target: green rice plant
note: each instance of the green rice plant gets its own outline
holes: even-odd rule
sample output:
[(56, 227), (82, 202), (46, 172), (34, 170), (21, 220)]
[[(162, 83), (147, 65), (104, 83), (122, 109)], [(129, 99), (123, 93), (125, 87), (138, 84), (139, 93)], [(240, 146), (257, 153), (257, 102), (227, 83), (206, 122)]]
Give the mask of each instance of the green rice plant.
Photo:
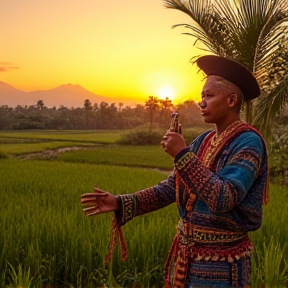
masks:
[(110, 146), (94, 147), (93, 149), (72, 151), (62, 153), (58, 156), (58, 160), (69, 162), (75, 162), (95, 164), (100, 164), (117, 165), (135, 167), (146, 167), (164, 169), (172, 171), (173, 167), (173, 159), (166, 153), (165, 153), (160, 145), (155, 146)]
[[(19, 280), (19, 272), (26, 279), (29, 271), (30, 278), (39, 276), (42, 280), (33, 284), (35, 288), (42, 287), (42, 281), (48, 281), (51, 288), (67, 286), (94, 288), (110, 284), (110, 287), (120, 287), (125, 284), (137, 284), (152, 288), (160, 287), (163, 282), (162, 269), (176, 230), (176, 224), (179, 218), (175, 204), (136, 218), (126, 224), (122, 229), (128, 248), (128, 259), (121, 263), (117, 247), (112, 261), (108, 267), (104, 266), (103, 261), (108, 251), (113, 213), (99, 215), (91, 218), (84, 216), (80, 203), (80, 195), (92, 191), (95, 184), (102, 189), (115, 194), (132, 193), (156, 184), (167, 177), (168, 172), (163, 173), (156, 170), (116, 166), (111, 165), (116, 157), (111, 157), (109, 165), (95, 165), (80, 163), (10, 159), (0, 160), (0, 195), (1, 199), (0, 212), (0, 267), (7, 267), (7, 260), (13, 268), (21, 266), (22, 271), (14, 269)], [(270, 185), (270, 203), (264, 207), (264, 215), (262, 228), (250, 234), (255, 248), (252, 265), (252, 282), (256, 288), (273, 283), (278, 272), (279, 287), (284, 287), (287, 273), (287, 251), (286, 246), (288, 234), (287, 225), (287, 204), (288, 191), (287, 187)], [(4, 287), (10, 282), (7, 270), (0, 269), (0, 279)], [(148, 154), (148, 146), (146, 153), (139, 149), (138, 154)], [(135, 154), (127, 150), (123, 156)], [(141, 157), (132, 156), (140, 161)], [(11, 285), (19, 282), (13, 280)], [(271, 267), (266, 268), (271, 261)]]
[[(147, 268), (146, 266), (144, 271), (138, 271), (138, 267), (136, 266), (135, 265), (133, 270), (125, 270), (124, 272), (117, 276), (117, 282), (122, 284), (121, 285), (121, 286), (126, 287), (141, 287), (150, 288), (154, 287), (156, 288), (158, 283), (157, 279), (159, 279), (164, 276), (163, 275), (163, 265), (161, 264), (157, 265), (153, 265), (151, 269), (149, 261), (147, 263)], [(153, 281), (155, 278), (156, 280), (157, 281)], [(155, 283), (153, 286), (153, 282)]]
[(7, 270), (8, 270), (9, 280), (10, 280), (9, 287), (18, 288), (31, 288), (36, 286), (40, 281), (40, 276), (32, 276), (30, 273), (30, 269), (29, 267), (26, 271), (22, 269), (22, 265), (18, 264), (17, 270), (8, 262), (7, 261), (8, 266), (9, 266)]
[(284, 257), (286, 246), (281, 248), (278, 243), (274, 241), (273, 236), (268, 246), (263, 241), (264, 255), (259, 247), (255, 247), (255, 251), (253, 252), (252, 263), (252, 269), (253, 273), (252, 276), (251, 287), (255, 287), (276, 288), (282, 288), (284, 284), (287, 276), (288, 270), (288, 265), (287, 261)]
[[(274, 185), (270, 185), (269, 198), (268, 205), (263, 207), (263, 223), (260, 229), (252, 233), (251, 234), (252, 241), (255, 248), (253, 253), (252, 266), (252, 273), (251, 277), (252, 283), (252, 287), (262, 287), (258, 285), (265, 285), (265, 287), (283, 287), (284, 278), (288, 273), (287, 261), (288, 257), (288, 251), (287, 247), (288, 239), (288, 226), (285, 224), (288, 218), (287, 202), (288, 198), (287, 186)], [(274, 281), (277, 277), (279, 282), (277, 285)]]
[[(271, 184), (269, 191), (269, 198), (268, 205), (263, 207), (263, 222), (261, 228), (251, 234), (251, 237), (255, 246), (261, 247), (263, 254), (264, 250), (263, 241), (267, 247), (273, 238), (276, 243), (278, 243), (281, 248), (285, 247), (288, 242), (288, 228), (285, 224), (288, 218), (288, 211), (287, 207), (288, 199), (287, 187), (278, 185)], [(285, 254), (285, 258), (288, 259), (288, 251), (286, 250)]]
[(114, 143), (120, 139), (120, 135), (124, 132), (115, 130), (111, 131), (97, 130), (30, 130), (28, 131), (0, 131), (0, 143), (2, 137), (6, 139), (8, 138), (29, 139), (37, 139), (59, 141), (69, 141), (97, 143)]
[[(25, 271), (29, 268), (33, 276), (41, 269), (41, 279), (48, 279), (51, 283), (76, 283), (81, 269), (86, 272), (85, 277), (95, 278), (94, 282), (101, 280), (96, 271), (103, 269), (103, 260), (107, 254), (112, 218), (113, 214), (106, 214), (91, 218), (85, 217), (80, 204), (80, 195), (87, 192), (91, 192), (95, 183), (103, 189), (116, 194), (129, 193), (136, 191), (157, 183), (166, 177), (163, 173), (135, 168), (99, 166), (94, 165), (25, 160), (7, 159), (0, 163), (1, 180), (0, 185), (1, 206), (0, 233), (4, 236), (0, 238), (0, 246), (4, 248), (1, 255), (0, 264), (1, 268), (7, 260), (14, 267), (20, 263)], [(129, 250), (130, 259), (123, 263), (119, 259), (117, 249), (113, 261), (113, 268), (112, 275), (117, 275), (135, 265), (139, 266), (139, 271), (143, 270), (145, 256), (149, 255), (152, 266), (159, 258), (163, 260), (168, 251), (174, 232), (175, 220), (170, 231), (166, 229), (167, 222), (163, 221), (170, 213), (166, 211), (159, 211), (157, 217), (146, 215), (130, 223), (123, 229)], [(135, 234), (140, 233), (141, 245)], [(132, 255), (137, 251), (137, 257)], [(169, 211), (172, 207), (166, 207)], [(160, 230), (166, 230), (164, 234)], [(150, 240), (154, 238), (155, 242)]]
[(0, 150), (0, 160), (3, 159), (7, 159), (8, 157), (7, 153), (4, 152)]
[(273, 238), (273, 236), (271, 240), (271, 241), (267, 247), (264, 243), (264, 251), (265, 255), (264, 260), (264, 270), (265, 280), (264, 278), (265, 286), (267, 288), (278, 288), (283, 287), (284, 277), (286, 276), (288, 269), (287, 261), (284, 257), (284, 252), (286, 248), (286, 244), (285, 247), (280, 247), (279, 243), (275, 242)]
[(37, 153), (41, 152), (45, 153), (48, 150), (52, 150), (69, 147), (83, 147), (83, 148), (92, 146), (92, 144), (91, 143), (79, 142), (52, 141), (48, 142), (44, 142), (28, 143), (6, 144), (0, 143), (0, 148), (3, 153), (12, 155), (17, 156), (24, 155), (22, 154)]
[(34, 143), (46, 141), (46, 140), (39, 139), (23, 138), (7, 137), (8, 138), (2, 137), (0, 135), (0, 143), (10, 144), (23, 143)]
[(264, 275), (263, 256), (260, 249), (256, 246), (252, 252), (251, 263), (251, 272), (252, 270), (251, 277), (251, 287), (259, 288), (264, 287)]

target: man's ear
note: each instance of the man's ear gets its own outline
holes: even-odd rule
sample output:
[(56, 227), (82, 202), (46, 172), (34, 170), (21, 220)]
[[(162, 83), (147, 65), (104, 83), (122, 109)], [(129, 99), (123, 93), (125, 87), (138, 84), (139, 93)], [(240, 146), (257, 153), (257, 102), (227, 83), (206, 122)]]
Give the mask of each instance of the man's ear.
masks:
[(236, 105), (237, 104), (238, 96), (235, 92), (234, 92), (230, 94), (229, 100), (229, 104), (231, 107)]

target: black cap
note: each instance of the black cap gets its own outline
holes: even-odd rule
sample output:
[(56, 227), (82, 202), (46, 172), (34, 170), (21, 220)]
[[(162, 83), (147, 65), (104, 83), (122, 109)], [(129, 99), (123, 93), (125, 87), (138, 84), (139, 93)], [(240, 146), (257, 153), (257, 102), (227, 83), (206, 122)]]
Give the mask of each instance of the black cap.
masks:
[(239, 63), (233, 60), (223, 57), (212, 55), (208, 55), (197, 58), (196, 62), (198, 66), (207, 76), (214, 75), (220, 76), (231, 82), (235, 84), (240, 88), (243, 93), (245, 100), (251, 100), (257, 98), (260, 94), (260, 89), (257, 81), (253, 74), (249, 70)]

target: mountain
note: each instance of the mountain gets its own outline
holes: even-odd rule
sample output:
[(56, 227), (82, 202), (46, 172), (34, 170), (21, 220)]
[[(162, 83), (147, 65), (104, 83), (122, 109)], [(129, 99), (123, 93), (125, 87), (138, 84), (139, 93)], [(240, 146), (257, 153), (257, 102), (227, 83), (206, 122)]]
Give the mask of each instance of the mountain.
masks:
[(113, 99), (108, 97), (97, 95), (85, 89), (79, 85), (68, 84), (59, 86), (55, 88), (48, 90), (39, 90), (27, 92), (19, 90), (8, 84), (0, 81), (0, 106), (7, 105), (14, 108), (18, 105), (26, 106), (36, 105), (37, 101), (43, 100), (45, 106), (51, 108), (54, 106), (58, 108), (62, 105), (69, 108), (73, 107), (75, 108), (80, 107), (84, 107), (84, 100), (89, 99), (92, 104), (97, 103), (98, 105), (102, 102), (112, 103), (116, 103), (117, 107), (119, 102), (123, 102), (126, 105), (132, 105), (133, 101), (130, 100), (130, 103), (126, 101), (117, 101), (117, 102)]
[(27, 92), (27, 97), (32, 104), (36, 104), (38, 100), (43, 100), (45, 106), (50, 107), (54, 106), (58, 107), (62, 105), (69, 108), (74, 107), (74, 108), (79, 107), (84, 107), (84, 100), (89, 99), (92, 104), (97, 103), (101, 103), (102, 101), (110, 103), (111, 99), (101, 96), (95, 94), (85, 89), (79, 85), (67, 84), (63, 85), (57, 87), (50, 90), (39, 90), (35, 91)]
[[(15, 107), (19, 104), (21, 105), (25, 105), (26, 93), (27, 92), (21, 91), (6, 83), (0, 81), (0, 106), (4, 105), (8, 105), (10, 107)], [(29, 105), (31, 104), (26, 104)]]

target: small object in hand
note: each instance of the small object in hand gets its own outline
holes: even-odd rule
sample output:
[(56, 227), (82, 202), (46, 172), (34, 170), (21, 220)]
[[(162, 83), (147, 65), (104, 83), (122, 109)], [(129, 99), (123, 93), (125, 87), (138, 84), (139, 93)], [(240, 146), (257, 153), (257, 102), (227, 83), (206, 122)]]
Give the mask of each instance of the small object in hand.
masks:
[(182, 133), (181, 124), (179, 124), (178, 118), (179, 114), (177, 113), (172, 113), (171, 115), (170, 130), (171, 131), (176, 132), (180, 134)]
[(182, 125), (180, 124), (178, 124), (178, 133), (182, 135)]

